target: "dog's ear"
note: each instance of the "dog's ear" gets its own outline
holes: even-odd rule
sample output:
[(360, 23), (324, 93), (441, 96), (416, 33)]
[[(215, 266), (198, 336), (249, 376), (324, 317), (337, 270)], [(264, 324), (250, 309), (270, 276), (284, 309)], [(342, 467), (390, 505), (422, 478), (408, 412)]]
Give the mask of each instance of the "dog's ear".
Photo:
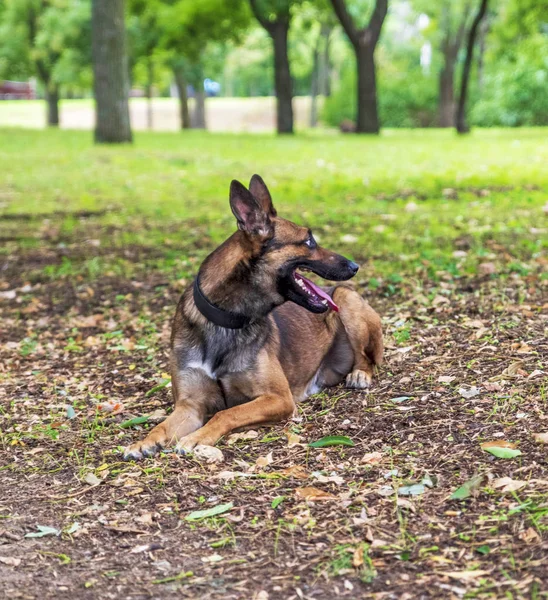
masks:
[(251, 177), (249, 188), (249, 190), (254, 197), (258, 200), (261, 206), (266, 213), (273, 217), (277, 215), (277, 213), (273, 205), (270, 193), (262, 178), (259, 175), (255, 174)]
[(230, 187), (230, 204), (232, 212), (236, 218), (239, 229), (251, 235), (257, 235), (263, 237), (269, 237), (272, 233), (273, 229), (269, 213), (265, 212), (259, 202), (239, 181), (233, 180)]

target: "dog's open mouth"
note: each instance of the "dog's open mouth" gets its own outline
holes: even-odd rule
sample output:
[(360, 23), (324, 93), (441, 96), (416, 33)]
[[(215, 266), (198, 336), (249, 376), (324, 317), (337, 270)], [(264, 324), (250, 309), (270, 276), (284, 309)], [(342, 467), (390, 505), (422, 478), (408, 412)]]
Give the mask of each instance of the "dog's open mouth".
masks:
[(328, 307), (337, 312), (340, 310), (328, 293), (323, 290), (311, 281), (296, 271), (293, 271), (292, 275), (295, 283), (305, 296), (308, 302), (313, 305), (319, 307)]

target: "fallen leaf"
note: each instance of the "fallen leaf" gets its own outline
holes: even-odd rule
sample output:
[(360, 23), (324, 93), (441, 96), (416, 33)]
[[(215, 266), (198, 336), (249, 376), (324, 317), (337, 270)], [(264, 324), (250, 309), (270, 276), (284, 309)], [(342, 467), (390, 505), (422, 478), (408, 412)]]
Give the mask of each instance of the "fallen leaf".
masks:
[(148, 414), (143, 416), (141, 416), (130, 419), (123, 422), (119, 425), (122, 428), (129, 428), (134, 426), (143, 424), (148, 422), (149, 418)]
[(193, 457), (198, 460), (203, 461), (209, 464), (222, 462), (224, 460), (224, 456), (221, 450), (213, 446), (205, 445), (200, 444), (195, 447), (192, 452)]
[(271, 505), (272, 508), (275, 509), (286, 499), (286, 496), (277, 496), (272, 500)]
[(258, 467), (263, 468), (267, 466), (273, 462), (273, 456), (271, 451), (268, 455), (264, 456), (258, 458), (255, 463)]
[(92, 486), (98, 485), (103, 482), (102, 481), (101, 479), (96, 476), (93, 472), (88, 472), (84, 478), (84, 481), (88, 484)]
[(437, 381), (441, 383), (449, 383), (453, 382), (456, 378), (455, 376), (439, 376)]
[(456, 572), (458, 571), (448, 572), (441, 572), (438, 574), (465, 581), (470, 581), (489, 574), (489, 572), (485, 570), (473, 570), (469, 571), (464, 571)]
[(152, 525), (153, 521), (152, 513), (148, 512), (146, 512), (136, 517), (135, 520), (136, 521), (142, 524), (148, 525)]
[(288, 447), (292, 447), (299, 444), (301, 440), (301, 436), (298, 435), (292, 432), (287, 432), (286, 436), (287, 434)]
[(320, 472), (317, 471), (312, 473), (312, 476), (318, 481), (322, 483), (334, 483), (338, 485), (342, 485), (344, 483), (344, 479), (340, 475), (334, 474), (327, 476)]
[(350, 446), (355, 446), (354, 442), (349, 438), (345, 436), (336, 436), (326, 436), (316, 441), (309, 443), (309, 446), (315, 448), (319, 448), (335, 446), (339, 445)]
[(233, 502), (228, 502), (230, 503), (221, 504), (208, 509), (190, 512), (185, 518), (185, 520), (192, 521), (199, 520), (210, 517), (219, 515), (229, 511), (234, 507)]
[(356, 568), (360, 567), (364, 562), (364, 548), (360, 545), (355, 548), (353, 555), (352, 565)]
[(309, 501), (316, 501), (331, 500), (336, 499), (336, 496), (317, 488), (313, 487), (306, 487), (302, 488), (297, 488), (295, 491), (296, 496), (302, 499)]
[(468, 399), (472, 398), (479, 395), (480, 393), (479, 389), (474, 386), (469, 389), (463, 388), (459, 388), (458, 392), (463, 398)]
[(365, 454), (362, 458), (360, 462), (367, 464), (377, 464), (381, 462), (383, 458), (383, 456), (381, 452), (376, 451), (374, 452)]
[(503, 493), (513, 492), (519, 490), (527, 485), (527, 481), (519, 480), (514, 480), (510, 477), (502, 477), (504, 478), (495, 479), (490, 485), (495, 489), (502, 488), (501, 491)]
[(380, 487), (377, 492), (380, 496), (384, 497), (388, 497), (393, 495), (395, 492), (394, 488), (390, 485), (386, 485)]
[(515, 448), (515, 444), (510, 442), (506, 442), (501, 440), (501, 441), (488, 442), (481, 444), (481, 448), (487, 452), (498, 458), (507, 459), (511, 459), (521, 455), (522, 453), (520, 450)]
[(36, 532), (27, 533), (24, 538), (38, 538), (51, 535), (59, 536), (61, 533), (61, 531), (53, 527), (37, 525), (36, 528), (39, 530)]
[(465, 499), (471, 496), (476, 494), (477, 491), (481, 486), (485, 478), (485, 474), (479, 474), (467, 481), (462, 485), (454, 491), (450, 497), (451, 500), (460, 500)]
[(528, 529), (520, 533), (518, 537), (523, 541), (527, 543), (538, 543), (542, 541), (537, 531), (533, 527), (529, 527)]
[(215, 563), (220, 562), (225, 559), (222, 555), (218, 554), (214, 554), (209, 556), (204, 557), (203, 556), (201, 560), (205, 563)]
[(149, 544), (145, 544), (137, 546), (131, 549), (130, 553), (139, 553), (152, 551), (162, 549), (162, 548), (161, 544), (155, 543), (147, 543)]
[(424, 484), (420, 483), (416, 484), (409, 485), (398, 487), (398, 494), (402, 496), (411, 496), (420, 495), (424, 493), (426, 488)]
[(230, 435), (227, 439), (227, 444), (232, 445), (239, 441), (243, 441), (255, 439), (259, 436), (258, 432), (254, 430), (248, 430), (250, 431), (238, 432)]
[(548, 444), (548, 432), (545, 432), (541, 433), (536, 433), (532, 435), (537, 443), (545, 444)]
[(20, 565), (21, 564), (21, 560), (22, 559), (13, 557), (7, 556), (8, 557), (0, 556), (0, 562), (4, 564), (16, 567)]
[(300, 465), (294, 465), (283, 469), (277, 472), (288, 477), (293, 477), (293, 478), (302, 480), (307, 479), (311, 476), (305, 469), (305, 468)]
[(503, 440), (495, 440), (497, 441), (493, 441), (485, 442), (481, 444), (481, 448), (486, 450), (491, 447), (508, 448), (512, 448), (510, 449), (516, 448), (516, 444), (515, 443)]

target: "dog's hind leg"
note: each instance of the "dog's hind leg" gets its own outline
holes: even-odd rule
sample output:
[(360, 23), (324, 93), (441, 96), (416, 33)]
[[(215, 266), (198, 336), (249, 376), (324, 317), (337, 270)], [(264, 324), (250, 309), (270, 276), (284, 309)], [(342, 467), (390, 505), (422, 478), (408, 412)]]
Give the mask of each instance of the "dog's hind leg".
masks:
[(218, 408), (223, 401), (222, 393), (217, 383), (208, 377), (200, 369), (190, 369), (180, 372), (172, 372), (172, 386), (175, 405), (173, 412), (161, 423), (152, 429), (144, 440), (131, 444), (124, 452), (124, 459), (129, 460), (152, 456), (164, 447), (175, 443), (182, 438), (202, 427), (211, 409)]
[(375, 366), (382, 364), (383, 354), (383, 342), (381, 320), (379, 316), (355, 290), (345, 286), (338, 286), (333, 293), (333, 298), (339, 309), (338, 317), (341, 321), (353, 353), (353, 362), (352, 369), (346, 377), (346, 386), (350, 388), (364, 389), (370, 386)]

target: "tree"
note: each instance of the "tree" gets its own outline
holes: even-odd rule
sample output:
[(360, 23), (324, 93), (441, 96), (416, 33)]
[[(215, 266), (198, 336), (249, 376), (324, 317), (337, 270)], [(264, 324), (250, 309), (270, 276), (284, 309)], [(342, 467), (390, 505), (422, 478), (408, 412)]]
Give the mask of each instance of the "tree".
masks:
[(250, 0), (250, 4), (255, 17), (271, 38), (273, 43), (275, 90), (277, 101), (277, 133), (282, 134), (293, 134), (294, 120), (292, 101), (293, 97), (293, 87), (288, 52), (288, 36), (291, 19), (291, 8), (295, 2), (291, 0)]
[[(204, 79), (204, 70), (215, 53), (211, 51), (214, 46), (232, 40), (236, 42), (249, 23), (249, 12), (246, 0), (201, 0), (197, 3), (193, 0), (152, 0), (158, 7), (158, 22), (162, 30), (161, 46), (170, 52), (169, 63), (173, 71), (181, 103), (181, 118), (183, 129), (186, 123), (195, 128), (206, 128)], [(193, 87), (196, 101), (193, 114), (189, 115), (186, 94), (187, 83)]]
[(147, 101), (147, 128), (153, 129), (153, 109), (152, 104), (153, 88), (155, 80), (155, 59), (154, 54), (161, 40), (162, 32), (158, 24), (158, 12), (156, 3), (143, 0), (129, 0), (129, 11), (131, 15), (128, 28), (128, 35), (130, 42), (132, 62), (143, 60), (146, 73), (145, 94)]
[(335, 12), (354, 49), (357, 68), (357, 110), (356, 133), (378, 133), (380, 129), (378, 113), (375, 55), (375, 51), (387, 12), (388, 6), (388, 0), (375, 0), (375, 5), (367, 26), (361, 28), (357, 26), (346, 5), (345, 0), (331, 0)]
[[(455, 95), (454, 90), (456, 65), (458, 56), (464, 40), (467, 21), (470, 10), (470, 2), (466, 0), (465, 4), (444, 0), (441, 9), (441, 16), (439, 25), (441, 36), (441, 49), (443, 64), (439, 76), (439, 127), (453, 127), (455, 114)], [(454, 26), (455, 16), (459, 25)]]
[(461, 134), (469, 132), (469, 127), (466, 121), (466, 104), (470, 75), (474, 49), (478, 28), (485, 15), (487, 10), (488, 0), (480, 0), (480, 6), (472, 24), (468, 38), (466, 56), (461, 81), (461, 86), (456, 117), (456, 130)]
[(128, 69), (125, 41), (124, 6), (124, 0), (92, 0), (92, 51), (94, 78), (94, 92), (96, 108), (95, 142), (100, 143), (113, 143), (132, 142), (132, 137), (129, 115), (129, 104), (128, 100), (129, 92)]
[(60, 87), (63, 80), (63, 71), (70, 59), (81, 58), (85, 53), (85, 44), (90, 40), (86, 34), (89, 28), (90, 13), (88, 0), (6, 0), (3, 12), (3, 25), (0, 32), (2, 50), (0, 54), (4, 56), (4, 60), (11, 65), (3, 69), (27, 78), (31, 74), (36, 75), (42, 85), (47, 104), (47, 125), (52, 126), (59, 126), (59, 109)]

